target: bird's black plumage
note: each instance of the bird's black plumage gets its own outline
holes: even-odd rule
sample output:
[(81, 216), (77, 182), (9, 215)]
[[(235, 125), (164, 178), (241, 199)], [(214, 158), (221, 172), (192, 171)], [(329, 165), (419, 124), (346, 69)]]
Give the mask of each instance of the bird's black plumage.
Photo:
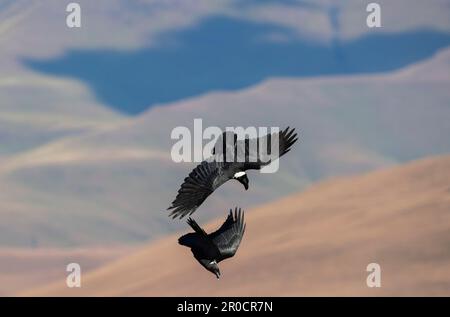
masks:
[(235, 208), (234, 215), (232, 209), (230, 212), (226, 220), (218, 230), (208, 235), (192, 218), (188, 218), (188, 223), (193, 229), (195, 233), (189, 233), (179, 238), (179, 244), (191, 248), (192, 253), (199, 263), (209, 271), (215, 274), (219, 279), (220, 271), (217, 264), (226, 259), (234, 256), (241, 242), (245, 231), (246, 225), (244, 222), (244, 212), (239, 208)]
[(235, 173), (234, 170), (239, 171), (236, 169), (232, 168), (230, 163), (211, 160), (213, 161), (204, 161), (195, 168), (184, 181), (179, 190), (175, 200), (173, 201), (172, 206), (167, 209), (171, 211), (171, 216), (174, 218), (178, 217), (183, 218), (184, 216), (192, 214), (214, 190), (233, 177)]
[[(258, 170), (290, 151), (291, 147), (297, 140), (297, 135), (294, 129), (288, 128), (280, 132), (268, 135), (255, 139), (247, 139), (238, 141), (235, 134), (232, 134), (232, 139), (231, 146), (224, 140), (220, 143), (225, 145), (222, 149), (214, 147), (213, 156), (210, 160), (204, 161), (195, 168), (184, 181), (180, 188), (176, 197), (172, 204), (167, 210), (171, 210), (170, 216), (174, 218), (178, 217), (182, 218), (193, 213), (206, 199), (210, 195), (220, 186), (231, 179), (235, 179), (242, 183), (247, 191), (249, 181), (245, 171), (253, 169)], [(272, 142), (278, 143), (278, 154), (271, 155), (270, 150), (259, 151), (265, 145), (269, 150)], [(257, 146), (256, 151), (250, 146), (251, 142), (256, 142)], [(234, 152), (231, 160), (226, 158), (230, 155), (230, 151)], [(225, 132), (222, 138), (225, 139)], [(244, 160), (237, 160), (242, 157)]]
[[(245, 170), (252, 169), (259, 169), (269, 164), (287, 153), (291, 150), (291, 146), (298, 140), (297, 133), (295, 133), (295, 128), (291, 130), (288, 126), (286, 129), (276, 133), (266, 135), (255, 140), (253, 139), (246, 139), (241, 141), (237, 141), (236, 147), (238, 151), (244, 151), (245, 159), (244, 168)], [(271, 153), (272, 143), (275, 142), (274, 147), (278, 146), (278, 153)], [(250, 145), (253, 141), (258, 151), (252, 151)], [(264, 146), (266, 147), (265, 151), (261, 151)]]

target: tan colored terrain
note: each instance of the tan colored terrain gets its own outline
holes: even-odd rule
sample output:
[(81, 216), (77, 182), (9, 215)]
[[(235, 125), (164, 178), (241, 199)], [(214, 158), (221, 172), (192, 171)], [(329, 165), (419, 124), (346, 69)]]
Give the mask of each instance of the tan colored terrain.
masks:
[(125, 246), (123, 247), (108, 248), (100, 247), (65, 249), (50, 249), (38, 248), (34, 249), (14, 248), (0, 248), (0, 296), (10, 296), (16, 292), (45, 285), (55, 280), (65, 280), (68, 273), (66, 270), (67, 264), (75, 262), (81, 265), (82, 269), (82, 273), (87, 272), (123, 255), (130, 252), (134, 248)]
[[(450, 156), (425, 159), (405, 165), (363, 175), (333, 180), (314, 186), (305, 192), (247, 211), (247, 231), (240, 249), (234, 258), (221, 263), (222, 278), (218, 280), (196, 263), (188, 249), (177, 244), (177, 235), (173, 235), (148, 245), (138, 252), (107, 265), (83, 276), (82, 289), (69, 289), (65, 287), (64, 280), (52, 285), (26, 293), (36, 295), (153, 296), (160, 295), (252, 296), (275, 295), (299, 296), (320, 295), (450, 295)], [(382, 287), (378, 289), (366, 287), (366, 266), (373, 262), (380, 263), (382, 271)], [(224, 219), (217, 219), (208, 226), (209, 230), (218, 226)]]

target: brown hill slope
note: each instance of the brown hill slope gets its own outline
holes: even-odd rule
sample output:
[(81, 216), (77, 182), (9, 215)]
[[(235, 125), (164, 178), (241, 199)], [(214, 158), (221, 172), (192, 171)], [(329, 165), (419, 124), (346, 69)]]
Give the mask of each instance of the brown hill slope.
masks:
[[(440, 295), (450, 295), (450, 155), (418, 161), (402, 166), (354, 177), (334, 180), (317, 185), (305, 192), (248, 211), (246, 235), (236, 257), (221, 263), (222, 278), (218, 280), (194, 261), (188, 249), (177, 245), (177, 236), (171, 236), (153, 243), (134, 254), (96, 270), (84, 276), (81, 289), (69, 289), (64, 287), (64, 281), (30, 293), (41, 295), (208, 295), (255, 295)], [(378, 289), (366, 287), (366, 265), (372, 262), (380, 263), (382, 271), (382, 287)], [(218, 226), (222, 218), (209, 225), (208, 230)]]
[[(230, 182), (222, 187), (202, 205), (203, 212), (196, 216), (203, 223), (221, 215), (230, 202), (248, 207), (264, 204), (304, 189), (311, 184), (330, 177), (356, 174), (427, 156), (450, 153), (450, 106), (450, 76), (450, 49), (446, 49), (427, 61), (393, 72), (382, 74), (308, 78), (273, 78), (247, 89), (230, 92), (213, 92), (171, 104), (153, 108), (139, 116), (100, 131), (62, 138), (11, 157), (0, 163), (0, 245), (29, 247), (32, 239), (38, 240), (40, 246), (86, 246), (138, 242), (159, 238), (184, 229), (184, 222), (167, 222), (167, 214), (163, 212), (172, 200), (183, 179), (197, 165), (193, 163), (177, 164), (172, 161), (170, 153), (175, 140), (170, 139), (172, 128), (179, 126), (188, 127), (192, 132), (194, 118), (203, 118), (203, 127), (262, 126), (296, 127), (302, 135), (300, 141), (282, 161), (279, 172), (268, 181), (265, 177), (251, 176), (251, 192), (243, 196), (243, 187)], [(63, 89), (66, 94), (65, 100), (74, 98)], [(12, 135), (14, 144), (18, 142), (16, 136)], [(0, 121), (0, 137), (3, 125)], [(154, 212), (149, 212), (150, 205)]]
[(0, 296), (10, 296), (17, 292), (34, 288), (51, 283), (52, 281), (65, 279), (67, 274), (66, 267), (69, 263), (76, 262), (80, 264), (85, 272), (98, 268), (106, 263), (121, 257), (132, 252), (133, 247), (129, 246), (118, 246), (114, 248), (99, 247), (83, 248), (60, 249), (54, 248), (37, 248), (33, 249), (17, 248), (0, 248)]

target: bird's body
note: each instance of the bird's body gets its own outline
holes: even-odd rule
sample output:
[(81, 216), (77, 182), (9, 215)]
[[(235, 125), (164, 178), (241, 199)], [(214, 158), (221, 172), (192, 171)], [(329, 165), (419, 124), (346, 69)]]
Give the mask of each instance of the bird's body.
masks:
[(246, 226), (244, 222), (244, 212), (236, 208), (233, 216), (232, 209), (226, 220), (218, 230), (208, 235), (193, 219), (189, 218), (188, 223), (194, 230), (196, 232), (186, 234), (179, 238), (179, 244), (189, 247), (197, 260), (204, 268), (213, 273), (214, 273), (218, 279), (220, 276), (220, 271), (218, 265), (221, 261), (234, 256), (241, 242)]
[[(236, 135), (233, 135), (234, 141), (229, 147), (224, 141), (222, 150), (214, 148), (212, 159), (204, 161), (195, 168), (184, 181), (179, 190), (176, 198), (168, 209), (171, 210), (171, 216), (174, 218), (178, 217), (182, 218), (193, 213), (206, 199), (210, 195), (219, 187), (229, 180), (234, 179), (242, 183), (247, 191), (249, 182), (245, 171), (253, 169), (257, 170), (267, 165), (273, 160), (278, 158), (290, 151), (290, 147), (297, 141), (297, 134), (293, 132), (296, 130), (287, 128), (279, 133), (269, 135), (256, 139), (257, 147), (258, 151), (251, 151), (249, 144), (253, 141), (248, 139), (240, 141), (236, 141)], [(270, 148), (271, 139), (275, 140), (279, 151), (275, 157), (270, 156), (262, 157), (259, 152), (260, 145), (265, 145)]]

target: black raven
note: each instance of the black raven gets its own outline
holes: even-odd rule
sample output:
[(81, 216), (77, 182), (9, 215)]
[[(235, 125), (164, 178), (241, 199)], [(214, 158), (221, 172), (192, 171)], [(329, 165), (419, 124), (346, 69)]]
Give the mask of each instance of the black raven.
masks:
[(232, 209), (230, 212), (226, 220), (218, 230), (208, 235), (192, 218), (188, 218), (187, 223), (192, 227), (195, 232), (184, 235), (178, 239), (179, 244), (190, 248), (195, 258), (203, 267), (214, 274), (219, 279), (221, 273), (217, 264), (223, 260), (234, 256), (240, 244), (245, 231), (246, 225), (244, 222), (244, 212), (239, 208), (235, 208), (234, 215)]
[[(266, 145), (269, 150), (273, 139), (278, 143), (278, 156), (274, 155), (273, 159), (277, 159), (290, 151), (291, 147), (297, 140), (297, 136), (294, 129), (287, 128), (281, 132), (268, 135), (255, 139), (247, 139), (240, 141), (236, 141), (236, 136), (234, 133), (234, 144), (227, 148), (227, 143), (223, 142), (224, 147), (222, 151), (214, 149), (212, 159), (204, 161), (195, 168), (185, 179), (178, 192), (176, 198), (168, 209), (171, 210), (170, 216), (174, 218), (178, 217), (182, 218), (187, 215), (191, 215), (205, 200), (212, 193), (219, 187), (229, 180), (234, 179), (240, 182), (247, 190), (249, 186), (249, 181), (245, 171), (253, 169), (258, 170), (271, 163), (270, 154), (270, 150), (267, 151), (266, 157), (262, 157), (259, 150), (261, 146)], [(226, 156), (230, 154), (230, 150), (234, 151), (233, 160), (227, 160)], [(249, 145), (255, 142), (257, 151), (252, 151)], [(238, 158), (243, 158), (242, 162)], [(217, 159), (220, 155), (221, 159)]]

